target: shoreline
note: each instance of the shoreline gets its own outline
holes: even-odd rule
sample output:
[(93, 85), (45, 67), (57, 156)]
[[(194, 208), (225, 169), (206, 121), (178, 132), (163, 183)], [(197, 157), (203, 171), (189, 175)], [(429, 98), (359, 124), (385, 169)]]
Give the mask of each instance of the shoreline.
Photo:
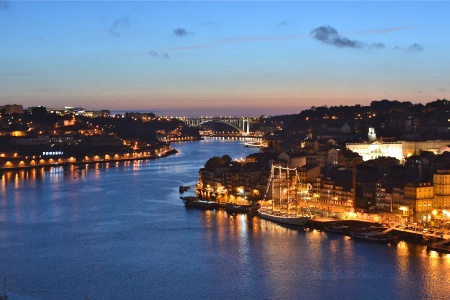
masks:
[(62, 162), (50, 163), (31, 165), (20, 166), (6, 167), (0, 167), (0, 173), (3, 173), (9, 171), (26, 170), (42, 168), (48, 167), (59, 166), (67, 166), (74, 165), (78, 166), (80, 165), (100, 163), (119, 162), (131, 161), (146, 160), (153, 160), (167, 157), (179, 153), (176, 149), (172, 148), (160, 155), (149, 155), (136, 157), (116, 158), (96, 160), (76, 161), (70, 161)]

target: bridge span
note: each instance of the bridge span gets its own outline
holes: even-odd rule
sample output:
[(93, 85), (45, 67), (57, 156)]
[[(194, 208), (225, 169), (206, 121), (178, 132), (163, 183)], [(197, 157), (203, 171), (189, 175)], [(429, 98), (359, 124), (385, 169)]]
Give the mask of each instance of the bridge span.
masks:
[(242, 134), (249, 134), (251, 130), (251, 119), (248, 117), (210, 117), (190, 118), (186, 117), (184, 118), (180, 118), (183, 122), (189, 126), (196, 127), (208, 122), (217, 122), (226, 124), (236, 129)]

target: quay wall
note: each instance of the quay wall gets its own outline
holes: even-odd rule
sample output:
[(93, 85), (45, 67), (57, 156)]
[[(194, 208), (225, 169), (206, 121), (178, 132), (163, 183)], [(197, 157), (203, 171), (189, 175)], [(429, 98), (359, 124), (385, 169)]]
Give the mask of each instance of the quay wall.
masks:
[(114, 162), (138, 160), (156, 159), (169, 156), (179, 152), (175, 149), (163, 149), (156, 153), (152, 153), (148, 152), (144, 153), (132, 153), (134, 154), (126, 153), (122, 154), (88, 155), (76, 158), (77, 157), (29, 157), (25, 158), (21, 157), (0, 157), (0, 171), (3, 171), (19, 169), (26, 169), (44, 167), (59, 165), (74, 165), (89, 164), (103, 162)]

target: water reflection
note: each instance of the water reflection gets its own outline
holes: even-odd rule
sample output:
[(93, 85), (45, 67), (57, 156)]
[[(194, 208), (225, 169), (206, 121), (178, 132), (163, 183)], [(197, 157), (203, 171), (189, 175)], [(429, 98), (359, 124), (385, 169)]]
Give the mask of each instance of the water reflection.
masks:
[(196, 181), (199, 169), (212, 154), (220, 156), (226, 154), (236, 157), (245, 156), (244, 147), (238, 144), (230, 149), (226, 142), (216, 140), (180, 145), (180, 156), (155, 161), (102, 163), (1, 173), (0, 222), (0, 264), (10, 279), (16, 292), (42, 299), (82, 299), (88, 290), (91, 299), (147, 299), (151, 294), (153, 298), (172, 299), (301, 299), (305, 298), (326, 299), (444, 299), (448, 296), (450, 256), (426, 250), (425, 246), (402, 243), (395, 247), (356, 242), (350, 238), (313, 230), (306, 231), (284, 227), (257, 217), (241, 214), (230, 216), (223, 210), (213, 211), (185, 210), (179, 198), (177, 186)]

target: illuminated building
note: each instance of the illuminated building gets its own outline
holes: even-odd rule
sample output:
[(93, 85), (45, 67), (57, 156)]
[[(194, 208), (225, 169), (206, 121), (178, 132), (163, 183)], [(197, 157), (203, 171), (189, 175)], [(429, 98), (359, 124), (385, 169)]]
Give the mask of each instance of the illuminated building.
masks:
[(433, 174), (433, 178), (435, 197), (435, 204), (434, 208), (442, 209), (446, 209), (450, 208), (450, 170), (438, 170)]
[(402, 164), (405, 162), (405, 158), (424, 151), (428, 151), (438, 155), (446, 145), (450, 145), (450, 140), (432, 140), (428, 141), (408, 141), (386, 142), (376, 141), (372, 143), (347, 143), (346, 148), (361, 155), (364, 161), (375, 159), (381, 157), (393, 157), (399, 160)]
[(434, 205), (434, 186), (431, 184), (433, 183), (425, 182), (406, 183), (404, 190), (404, 199), (409, 201), (411, 203), (414, 219), (421, 223), (430, 221), (432, 212)]

